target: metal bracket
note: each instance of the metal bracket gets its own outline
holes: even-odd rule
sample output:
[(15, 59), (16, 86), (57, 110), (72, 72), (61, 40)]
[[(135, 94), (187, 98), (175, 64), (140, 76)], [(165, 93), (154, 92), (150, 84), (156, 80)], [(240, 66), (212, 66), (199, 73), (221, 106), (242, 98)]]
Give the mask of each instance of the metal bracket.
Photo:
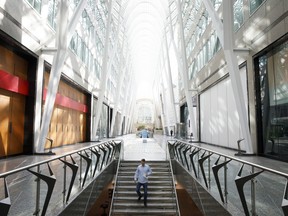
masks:
[(96, 156), (97, 159), (96, 160), (94, 169), (92, 177), (93, 176), (94, 177), (96, 172), (99, 161), (101, 155), (96, 149), (95, 147), (94, 150), (90, 149), (92, 153)]
[(288, 216), (288, 179), (287, 179), (285, 188), (284, 193), (283, 199), (282, 202), (282, 206), (281, 204), (283, 212), (285, 216)]
[(174, 151), (176, 154), (177, 159), (180, 163), (180, 158), (178, 154), (177, 148), (180, 144), (181, 146), (181, 143), (177, 141), (176, 143), (175, 141), (174, 147)]
[(112, 151), (111, 155), (112, 159), (115, 154), (116, 150), (116, 145), (118, 145), (114, 142), (116, 141), (111, 141), (110, 144), (112, 147)]
[[(86, 156), (80, 153), (78, 153), (86, 162), (87, 164), (85, 174), (82, 185), (83, 188), (88, 174), (89, 170), (92, 160), (93, 159), (89, 158), (89, 156), (85, 150), (84, 151), (86, 155)], [(81, 176), (81, 173), (80, 174)]]
[(41, 216), (43, 216), (45, 215), (51, 198), (54, 187), (56, 182), (56, 178), (53, 173), (49, 164), (50, 163), (47, 163), (49, 171), (50, 176), (47, 176), (40, 173), (38, 173), (29, 169), (26, 169), (30, 172), (35, 175), (42, 180), (45, 181), (48, 187), (46, 196), (42, 211)]
[(6, 178), (2, 179), (4, 180), (5, 198), (0, 201), (0, 208), (1, 216), (3, 213), (3, 216), (7, 216), (10, 208), (11, 206), (11, 202), (8, 186), (6, 180)]
[(68, 203), (68, 202), (72, 189), (77, 173), (79, 167), (78, 166), (70, 154), (70, 157), (72, 161), (72, 163), (70, 163), (66, 161), (62, 160), (64, 159), (59, 158), (59, 160), (69, 167), (72, 171), (72, 175), (68, 191), (66, 199), (66, 203)]
[(195, 176), (197, 177), (195, 178), (198, 178), (196, 170), (195, 164), (193, 159), (195, 155), (199, 152), (200, 152), (200, 149), (196, 150), (196, 147), (189, 156), (190, 156), (190, 160), (192, 164)]
[(101, 171), (105, 160), (105, 155), (106, 157), (107, 150), (101, 146), (99, 146), (99, 149), (102, 150), (104, 155), (103, 156), (101, 165), (100, 169)]
[(206, 156), (204, 156), (206, 152), (206, 150), (201, 157), (198, 161), (198, 162), (200, 166), (204, 181), (207, 188), (208, 188), (208, 184), (207, 181), (206, 176), (203, 165), (205, 160), (209, 158), (213, 153), (211, 153)]
[(106, 165), (107, 165), (111, 156), (112, 148), (111, 149), (110, 144), (105, 144), (106, 148), (108, 148), (108, 153), (106, 161)]
[(187, 158), (186, 154), (191, 148), (191, 146), (188, 146), (183, 152), (184, 157), (187, 167), (188, 170), (190, 170), (190, 169)]
[(221, 156), (219, 156), (219, 157), (215, 163), (212, 167), (212, 169), (215, 179), (216, 183), (220, 196), (221, 199), (224, 204), (224, 199), (223, 194), (221, 188), (220, 182), (218, 174), (218, 172), (220, 169), (221, 168), (230, 162), (233, 159), (231, 159), (220, 164), (218, 164), (219, 160)]
[(182, 164), (184, 167), (184, 163), (183, 158), (181, 152), (182, 148), (183, 148), (187, 145), (183, 144), (181, 144), (183, 145), (179, 147), (178, 150)]
[(235, 179), (235, 181), (240, 198), (245, 214), (249, 216), (249, 212), (246, 201), (243, 188), (244, 188), (244, 184), (248, 181), (252, 179), (264, 171), (265, 170), (260, 171), (256, 173), (253, 173), (247, 176), (241, 177), (242, 172), (244, 165), (243, 163)]
[(254, 156), (257, 154), (249, 153), (242, 152), (241, 147), (240, 145), (243, 140), (244, 142), (244, 139), (242, 138), (238, 140), (237, 139), (238, 153), (233, 154), (236, 156)]

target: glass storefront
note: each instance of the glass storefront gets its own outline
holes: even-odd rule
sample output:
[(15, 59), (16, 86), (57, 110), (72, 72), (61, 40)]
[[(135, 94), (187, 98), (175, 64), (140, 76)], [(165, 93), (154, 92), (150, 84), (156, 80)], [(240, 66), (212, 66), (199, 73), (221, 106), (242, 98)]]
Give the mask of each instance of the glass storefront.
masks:
[(258, 131), (258, 139), (260, 151), (267, 156), (278, 158), (278, 159), (288, 161), (288, 41), (287, 41), (270, 50), (256, 59), (256, 75), (257, 81), (256, 85), (257, 93), (257, 107), (258, 117), (257, 121)]
[(99, 139), (107, 138), (108, 136), (108, 106), (104, 104), (102, 106), (102, 110), (100, 119), (98, 128), (96, 134), (96, 135), (98, 138)]

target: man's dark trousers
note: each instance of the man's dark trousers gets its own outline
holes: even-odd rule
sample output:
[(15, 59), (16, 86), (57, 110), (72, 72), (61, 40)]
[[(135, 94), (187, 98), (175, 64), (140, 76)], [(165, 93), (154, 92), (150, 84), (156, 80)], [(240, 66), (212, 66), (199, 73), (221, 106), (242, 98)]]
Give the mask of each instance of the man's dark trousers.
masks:
[(142, 195), (140, 191), (141, 186), (143, 186), (144, 192), (144, 203), (148, 202), (147, 201), (147, 189), (148, 183), (142, 183), (138, 182), (136, 187), (136, 191), (139, 197), (143, 196)]

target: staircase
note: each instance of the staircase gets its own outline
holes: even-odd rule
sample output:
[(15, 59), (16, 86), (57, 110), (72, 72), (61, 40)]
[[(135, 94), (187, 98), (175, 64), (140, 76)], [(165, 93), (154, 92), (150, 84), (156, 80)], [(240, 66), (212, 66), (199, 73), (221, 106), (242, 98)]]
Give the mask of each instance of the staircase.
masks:
[(149, 176), (148, 190), (147, 207), (144, 207), (143, 197), (139, 202), (136, 192), (136, 183), (134, 183), (134, 176), (137, 166), (141, 163), (138, 161), (121, 161), (119, 168), (116, 186), (111, 210), (109, 214), (114, 216), (141, 215), (150, 215), (148, 216), (161, 215), (174, 216), (179, 215), (177, 209), (177, 201), (175, 196), (172, 175), (170, 167), (169, 161), (147, 161), (146, 163), (151, 167), (153, 175)]

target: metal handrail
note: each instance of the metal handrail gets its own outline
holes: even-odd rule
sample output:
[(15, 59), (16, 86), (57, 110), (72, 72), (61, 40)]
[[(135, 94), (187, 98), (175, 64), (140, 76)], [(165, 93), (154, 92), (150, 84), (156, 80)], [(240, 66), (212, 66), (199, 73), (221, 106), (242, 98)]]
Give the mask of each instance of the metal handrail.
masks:
[(116, 191), (117, 183), (118, 179), (119, 169), (121, 162), (121, 158), (123, 151), (123, 142), (121, 142), (121, 144), (120, 148), (121, 148), (119, 153), (119, 157), (117, 166), (116, 177), (114, 181), (113, 193), (112, 195), (110, 207), (109, 214), (109, 216), (111, 216), (113, 211), (113, 204)]
[[(286, 185), (284, 190), (284, 194), (281, 205), (284, 215), (288, 215), (288, 196), (284, 196), (288, 193), (288, 173), (286, 173), (276, 170), (251, 162), (245, 161), (241, 159), (231, 156), (206, 148), (180, 140), (166, 141), (173, 147), (168, 150), (173, 150), (174, 154), (175, 152), (176, 159), (181, 166), (190, 174), (189, 166), (192, 165), (194, 172), (196, 178), (193, 177), (197, 182), (201, 184), (198, 180), (199, 174), (199, 168), (202, 173), (203, 179), (207, 189), (211, 187), (210, 182), (211, 181), (210, 174), (210, 169), (212, 169), (214, 175), (217, 188), (221, 199), (223, 203), (227, 203), (227, 183), (226, 166), (229, 162), (234, 161), (238, 162), (242, 165), (239, 170), (234, 179), (239, 196), (245, 215), (250, 215), (244, 192), (244, 186), (246, 182), (251, 181), (251, 208), (252, 215), (256, 215), (256, 210), (255, 183), (254, 178), (260, 174), (265, 171), (275, 174), (279, 177), (284, 177), (286, 180)], [(224, 196), (221, 188), (221, 184), (219, 180), (218, 171), (224, 166), (224, 192)], [(242, 173), (244, 165), (250, 166), (253, 170), (247, 175), (243, 176)], [(206, 159), (208, 160), (208, 184), (207, 182), (203, 164)], [(195, 165), (193, 157), (196, 153), (198, 156), (198, 175), (197, 177)], [(210, 165), (210, 158), (213, 155), (219, 156), (214, 165)], [(190, 160), (191, 164), (188, 163), (187, 158), (187, 150), (189, 150), (190, 155)], [(200, 150), (204, 151), (199, 159)], [(255, 168), (259, 169), (260, 171), (255, 172)], [(182, 156), (184, 156), (185, 161), (186, 165), (185, 164)], [(224, 160), (220, 161), (221, 156)], [(203, 188), (205, 186), (202, 184)]]
[(287, 178), (288, 178), (288, 173), (281, 172), (276, 170), (274, 170), (270, 168), (263, 166), (250, 162), (231, 156), (221, 153), (218, 152), (207, 148), (201, 147), (191, 143), (185, 142), (187, 141), (177, 140), (177, 139), (174, 141), (178, 141), (202, 150), (212, 153), (217, 155), (222, 156), (225, 158), (231, 159), (231, 160), (240, 162), (241, 163), (264, 170), (281, 176)]
[[(179, 205), (177, 193), (175, 186), (175, 180), (173, 172), (173, 169), (171, 161), (170, 154), (168, 154), (169, 159), (168, 157), (168, 159), (169, 163), (172, 176), (172, 181), (174, 193), (176, 201), (176, 206), (177, 214), (180, 215), (181, 215)], [(168, 144), (166, 147), (169, 153), (169, 149)]]
[(6, 177), (12, 174), (14, 174), (18, 172), (26, 170), (37, 166), (42, 165), (55, 160), (78, 153), (79, 152), (90, 149), (99, 145), (101, 145), (108, 142), (113, 140), (114, 141), (119, 141), (121, 140), (117, 140), (111, 139), (112, 140), (107, 140), (99, 143), (99, 141), (97, 144), (88, 146), (89, 147), (84, 147), (77, 150), (72, 151), (64, 154), (59, 155), (61, 156), (56, 156), (52, 158), (44, 160), (43, 161), (34, 163), (30, 165), (24, 166), (23, 167), (14, 169), (10, 171), (5, 172), (1, 174), (0, 173), (0, 178)]
[[(78, 172), (78, 168), (80, 168), (80, 181), (81, 187), (84, 188), (85, 182), (88, 175), (89, 169), (93, 180), (95, 180), (94, 175), (99, 162), (100, 162), (99, 158), (103, 155), (101, 164), (100, 173), (113, 161), (116, 151), (118, 145), (124, 141), (118, 140), (110, 139), (112, 140), (108, 140), (75, 150), (38, 162), (19, 168), (6, 172), (0, 174), (0, 179), (4, 179), (4, 187), (8, 189), (8, 186), (6, 180), (7, 177), (13, 174), (25, 171), (29, 172), (36, 176), (36, 183), (37, 187), (36, 192), (36, 199), (35, 210), (34, 215), (39, 215), (41, 210), (40, 207), (40, 180), (44, 181), (47, 185), (47, 192), (41, 215), (45, 215), (50, 202), (55, 185), (57, 180), (50, 166), (49, 162), (60, 160), (64, 165), (64, 178), (63, 187), (64, 185), (63, 194), (63, 202), (65, 205), (68, 203), (71, 191)], [(9, 193), (5, 193), (5, 203), (7, 202), (7, 205), (2, 203), (4, 200), (0, 200), (0, 209), (5, 211), (4, 215), (7, 215), (11, 206), (11, 203)], [(72, 172), (69, 189), (66, 195), (66, 167), (70, 168)], [(94, 162), (96, 162), (93, 175), (92, 177), (92, 164), (93, 160), (92, 154), (97, 154), (96, 152), (100, 153), (99, 154)], [(82, 170), (82, 159), (86, 160), (86, 168), (83, 180), (81, 177)], [(44, 164), (48, 166), (48, 174), (43, 174), (40, 169), (40, 166)], [(80, 167), (78, 165), (74, 160), (72, 156), (76, 154), (80, 156)], [(70, 156), (71, 160), (67, 161), (65, 157)], [(37, 168), (35, 172), (30, 168)], [(88, 155), (87, 151), (90, 151), (91, 155)], [(106, 161), (105, 165), (102, 170), (102, 166)], [(101, 151), (104, 153), (102, 155)]]

